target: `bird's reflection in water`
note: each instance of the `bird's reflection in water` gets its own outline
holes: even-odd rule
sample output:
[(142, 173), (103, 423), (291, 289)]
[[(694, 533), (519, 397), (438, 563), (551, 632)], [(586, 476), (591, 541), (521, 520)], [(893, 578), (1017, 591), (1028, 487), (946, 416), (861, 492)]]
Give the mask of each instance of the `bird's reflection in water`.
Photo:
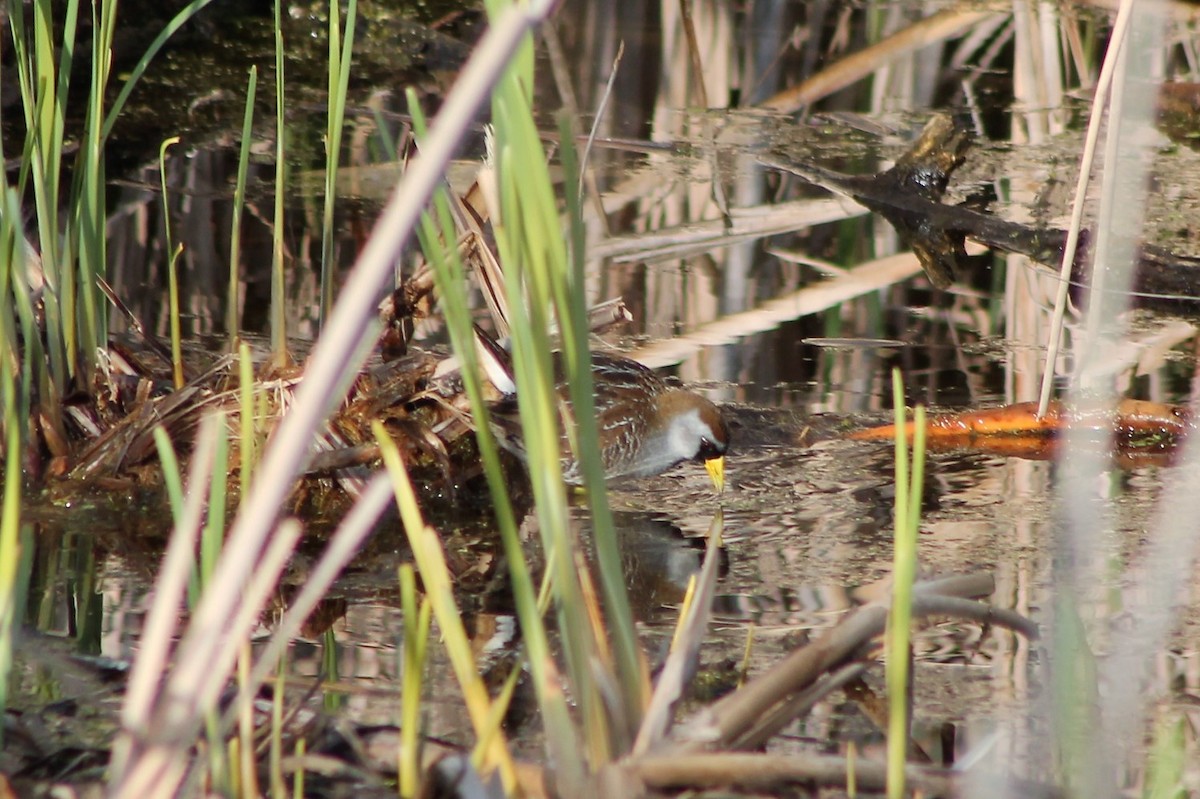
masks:
[[(678, 605), (684, 599), (690, 577), (699, 570), (704, 556), (706, 542), (703, 538), (689, 537), (666, 515), (654, 513), (620, 511), (613, 514), (614, 526), (622, 560), (622, 565), (634, 615), (642, 622), (654, 622), (663, 618), (667, 609)], [(583, 541), (591, 541), (591, 520), (582, 518)], [(728, 571), (727, 553), (721, 549), (720, 575)]]

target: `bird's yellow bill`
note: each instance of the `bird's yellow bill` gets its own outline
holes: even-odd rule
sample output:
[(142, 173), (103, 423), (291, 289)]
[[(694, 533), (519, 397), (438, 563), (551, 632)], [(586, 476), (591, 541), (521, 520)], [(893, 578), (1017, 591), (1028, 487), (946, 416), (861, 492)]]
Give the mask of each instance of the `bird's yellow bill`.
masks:
[(705, 461), (705, 467), (718, 493), (722, 493), (724, 489), (724, 468), (725, 458), (723, 456)]

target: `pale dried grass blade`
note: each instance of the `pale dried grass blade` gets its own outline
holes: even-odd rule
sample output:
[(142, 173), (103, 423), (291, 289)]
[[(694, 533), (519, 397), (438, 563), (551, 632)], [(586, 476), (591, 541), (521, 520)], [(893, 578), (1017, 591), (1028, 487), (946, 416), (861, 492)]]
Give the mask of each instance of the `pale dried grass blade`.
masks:
[(865, 77), (889, 62), (933, 44), (952, 38), (978, 24), (993, 24), (994, 18), (1002, 15), (992, 11), (949, 9), (923, 19), (872, 46), (863, 49), (833, 64), (797, 85), (778, 93), (761, 104), (761, 108), (782, 113), (794, 113), (831, 94), (844, 88)]
[(1045, 414), (1049, 404), (1058, 353), (1061, 345), (1063, 321), (1067, 304), (1071, 271), (1078, 247), (1088, 183), (1095, 156), (1095, 151), (1120, 51), (1126, 38), (1133, 7), (1133, 2), (1124, 2), (1116, 18), (1093, 100), (1073, 203), (1070, 223), (1059, 274), (1059, 287), (1056, 297), (1039, 397), (1038, 416)]
[[(845, 275), (805, 288), (763, 304), (757, 308), (718, 319), (682, 336), (649, 344), (627, 354), (653, 369), (677, 363), (706, 347), (731, 343), (743, 337), (775, 328), (784, 322), (825, 310), (837, 304), (897, 283), (922, 272), (921, 265), (913, 253), (901, 253), (865, 263), (848, 271)], [(974, 254), (987, 251), (978, 245), (968, 244), (967, 253)]]
[(182, 515), (173, 530), (154, 587), (155, 600), (152, 604), (141, 637), (122, 711), (122, 724), (126, 730), (142, 729), (148, 725), (153, 705), (159, 694), (161, 676), (165, 672), (172, 641), (174, 637), (203, 519), (216, 449), (217, 425), (225, 423), (219, 414), (205, 416), (201, 423), (196, 449), (190, 462), (185, 502)]
[(834, 197), (793, 201), (784, 203), (731, 210), (730, 218), (688, 223), (644, 233), (614, 237), (598, 243), (589, 249), (589, 256), (595, 258), (612, 258), (615, 262), (644, 261), (673, 257), (679, 257), (741, 242), (802, 229), (816, 225), (842, 221), (865, 214), (867, 210), (852, 199), (840, 195)]

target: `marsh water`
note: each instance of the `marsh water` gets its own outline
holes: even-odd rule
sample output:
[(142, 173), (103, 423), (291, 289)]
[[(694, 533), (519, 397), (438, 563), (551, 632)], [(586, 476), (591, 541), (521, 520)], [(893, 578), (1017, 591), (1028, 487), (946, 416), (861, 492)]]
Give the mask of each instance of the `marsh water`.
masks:
[[(840, 32), (858, 47), (867, 12), (892, 29), (928, 11), (923, 3), (754, 4), (751, 15), (719, 3), (695, 5), (706, 80), (698, 87), (673, 4), (573, 0), (557, 13), (551, 46), (563, 60), (542, 56), (538, 92), (549, 132), (569, 82), (571, 116), (582, 136), (592, 125), (618, 52), (623, 50), (589, 158), (604, 218), (589, 204), (591, 245), (590, 301), (622, 297), (634, 319), (596, 342), (645, 359), (727, 407), (735, 432), (724, 497), (713, 496), (702, 468), (688, 463), (662, 476), (612, 486), (629, 583), (650, 661), (660, 659), (715, 510), (724, 509), (725, 547), (710, 646), (705, 646), (697, 697), (728, 685), (728, 675), (755, 671), (834, 624), (892, 569), (893, 458), (891, 446), (846, 440), (832, 431), (884, 421), (892, 411), (891, 372), (900, 369), (908, 403), (952, 411), (1034, 399), (1042, 370), (1055, 282), (1047, 267), (1000, 253), (976, 259), (949, 290), (934, 290), (916, 266), (814, 310), (804, 289), (842, 278), (854, 266), (904, 250), (888, 223), (860, 210), (823, 222), (735, 237), (730, 220), (761, 219), (780, 203), (827, 196), (759, 163), (767, 151), (855, 175), (886, 169), (937, 106), (976, 114), (980, 137), (950, 191), (960, 199), (981, 185), (997, 188), (996, 213), (1063, 226), (1088, 104), (1076, 94), (1039, 107), (1013, 95), (1012, 71), (998, 65), (964, 95), (964, 73), (944, 68), (938, 46), (901, 57), (875, 76), (874, 90), (847, 88), (801, 117), (755, 110), (754, 105), (829, 61)], [(270, 94), (269, 19), (248, 13), (204, 22), (161, 56), (115, 138), (121, 171), (111, 166), (110, 283), (152, 330), (165, 333), (165, 245), (157, 156), (162, 137), (180, 134), (165, 169), (174, 237), (186, 247), (181, 262), (186, 332), (196, 339), (222, 337), (231, 190), (248, 64), (263, 68), (244, 239), (244, 327), (265, 331), (274, 141)], [(105, 682), (75, 673), (71, 650), (121, 661), (131, 657), (170, 518), (160, 495), (132, 491), (35, 504), (36, 551), (26, 619), (47, 642), (19, 674), (22, 706), (59, 712), (63, 699), (101, 696), (97, 709), (119, 701)], [(930, 455), (922, 508), (920, 559), (924, 574), (989, 571), (997, 581), (992, 603), (1039, 619), (1052, 600), (1058, 522), (1055, 463), (961, 451)], [(380, 138), (402, 139), (407, 123), (401, 88), (416, 84), (432, 110), (483, 24), (476, 9), (401, 9), (362, 3), (338, 218), (337, 261), (350, 266), (395, 175)], [(951, 762), (967, 753), (1012, 763), (1046, 693), (1036, 647), (1006, 630), (957, 622), (933, 625), (917, 633), (915, 686), (918, 738), (936, 762)], [(289, 674), (326, 681), (317, 694), (324, 711), (364, 726), (394, 724), (398, 716), (400, 616), (395, 568), (408, 557), (399, 524), (385, 521), (289, 657)], [(323, 7), (289, 6), (289, 155), (294, 193), (288, 196), (289, 334), (301, 339), (317, 333), (321, 137), (323, 129)], [(1135, 562), (1155, 521), (1167, 466), (1108, 471), (1094, 493), (1111, 510), (1091, 555), (1103, 579), (1087, 586), (1081, 610), (1101, 649), (1114, 611), (1126, 601), (1119, 564)], [(484, 671), (505, 669), (518, 646), (501, 555), (486, 515), (437, 512)], [(1140, 312), (1111, 358), (1110, 380), (1127, 396), (1186, 403), (1195, 377), (1193, 321)], [(1188, 249), (1200, 156), (1164, 136), (1153, 168), (1162, 241)], [(1187, 596), (1173, 644), (1158, 655), (1161, 703), (1193, 721), (1200, 684), (1194, 596)], [(778, 745), (841, 750), (849, 740), (868, 750), (884, 738), (847, 699), (823, 704)], [(459, 745), (472, 740), (449, 666), (433, 647), (429, 734)], [(798, 309), (706, 338), (711, 324), (770, 302)], [(445, 349), (445, 333), (434, 317), (418, 323), (415, 346)], [(513, 719), (529, 750), (537, 752), (536, 727)], [(463, 171), (483, 152), (478, 139), (463, 151)], [(289, 584), (304, 582), (304, 554), (290, 567)], [(802, 21), (817, 34), (802, 42), (787, 39)], [(71, 737), (92, 735), (88, 725), (68, 724)], [(667, 248), (649, 233), (674, 233)]]

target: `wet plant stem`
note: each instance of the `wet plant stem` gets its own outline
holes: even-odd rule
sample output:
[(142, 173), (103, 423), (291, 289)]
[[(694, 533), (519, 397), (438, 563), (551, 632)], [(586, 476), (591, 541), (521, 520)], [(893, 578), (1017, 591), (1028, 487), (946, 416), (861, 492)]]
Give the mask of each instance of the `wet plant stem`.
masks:
[(886, 681), (889, 699), (887, 762), (887, 790), (889, 799), (899, 799), (905, 795), (905, 770), (909, 738), (911, 635), (913, 592), (917, 559), (917, 542), (923, 485), (925, 442), (925, 409), (920, 405), (914, 411), (911, 475), (907, 442), (903, 381), (899, 370), (893, 370), (893, 391), (895, 414), (895, 528), (892, 599), (888, 619), (886, 641)]
[(177, 390), (183, 387), (184, 381), (181, 347), (181, 337), (178, 272), (178, 260), (183, 251), (182, 243), (176, 245), (172, 238), (170, 203), (167, 182), (166, 154), (171, 145), (176, 144), (181, 140), (177, 135), (164, 140), (160, 146), (159, 159), (160, 181), (165, 242), (168, 255), (168, 297), (173, 381)]
[(398, 779), (400, 796), (408, 799), (417, 795), (420, 785), (420, 763), (421, 701), (432, 608), (428, 601), (417, 602), (416, 576), (412, 564), (401, 564), (399, 571), (400, 593), (404, 627), (401, 660), (401, 718), (400, 733), (401, 741), (398, 753)]
[(1062, 341), (1062, 330), (1070, 285), (1071, 268), (1078, 248), (1085, 204), (1085, 197), (1096, 147), (1108, 105), (1108, 97), (1111, 90), (1120, 52), (1124, 44), (1134, 4), (1129, 0), (1123, 0), (1114, 23), (1109, 46), (1104, 58), (1093, 99), (1075, 191), (1067, 240), (1064, 246), (1059, 279), (1039, 395), (1038, 416), (1044, 416), (1049, 405), (1058, 356)]

